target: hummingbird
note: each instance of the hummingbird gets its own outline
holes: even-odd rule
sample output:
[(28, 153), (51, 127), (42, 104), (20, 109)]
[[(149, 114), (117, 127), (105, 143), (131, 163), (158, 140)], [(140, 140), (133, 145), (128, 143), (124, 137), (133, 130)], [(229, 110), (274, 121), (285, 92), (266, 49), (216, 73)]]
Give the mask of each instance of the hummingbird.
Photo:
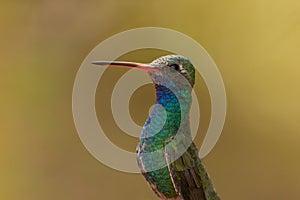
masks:
[(94, 61), (93, 64), (99, 65), (120, 67), (133, 68), (139, 69), (148, 73), (153, 82), (156, 92), (156, 101), (142, 129), (137, 148), (137, 162), (141, 172), (152, 189), (161, 200), (218, 200), (220, 199), (204, 166), (198, 155), (198, 150), (191, 137), (190, 122), (189, 114), (192, 101), (191, 91), (195, 83), (195, 68), (189, 59), (179, 55), (167, 55), (156, 59), (148, 64), (132, 62), (108, 61)]

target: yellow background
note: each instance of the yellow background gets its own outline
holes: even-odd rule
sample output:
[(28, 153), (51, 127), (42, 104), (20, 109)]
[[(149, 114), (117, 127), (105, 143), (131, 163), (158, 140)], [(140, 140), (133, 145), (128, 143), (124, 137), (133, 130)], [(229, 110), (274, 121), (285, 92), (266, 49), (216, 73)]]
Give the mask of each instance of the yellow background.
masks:
[[(1, 137), (0, 144), (0, 200), (51, 200), (146, 199), (157, 199), (140, 174), (127, 174), (108, 168), (100, 163), (90, 155), (80, 141), (73, 122), (71, 106), (72, 87), (76, 73), (83, 59), (97, 44), (113, 34), (133, 28), (148, 26), (156, 26), (174, 29), (192, 37), (205, 47), (217, 64), (225, 82), (228, 98), (228, 111), (225, 126), (220, 139), (214, 149), (204, 160), (207, 168), (222, 199), (227, 200), (265, 200), (300, 199), (300, 122), (300, 96), (299, 92), (300, 80), (300, 4), (300, 0), (220, 1), (197, 1), (159, 0), (144, 1), (132, 0), (128, 1), (104, 0), (100, 1), (58, 0), (30, 1), (0, 0), (0, 85), (1, 89), (0, 98), (1, 105), (0, 124)], [(109, 98), (114, 82), (127, 70), (119, 69), (109, 69), (99, 85), (97, 93), (97, 109), (99, 118), (111, 140), (124, 149), (134, 150), (137, 140), (125, 135), (114, 124), (109, 107)], [(130, 110), (137, 123), (143, 124), (153, 97), (153, 88), (148, 85), (138, 90), (132, 98)], [(209, 116), (209, 98), (203, 82), (198, 75), (196, 90), (201, 100), (202, 127), (198, 134), (197, 144), (201, 144), (201, 136), (207, 127)], [(164, 52), (145, 50), (130, 53), (122, 56), (121, 60), (148, 62)]]

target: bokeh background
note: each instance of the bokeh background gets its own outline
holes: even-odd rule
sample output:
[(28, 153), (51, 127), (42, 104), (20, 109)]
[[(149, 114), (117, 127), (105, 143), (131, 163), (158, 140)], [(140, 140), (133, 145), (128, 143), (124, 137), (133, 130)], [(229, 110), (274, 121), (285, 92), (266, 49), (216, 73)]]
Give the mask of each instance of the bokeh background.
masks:
[[(119, 172), (105, 166), (92, 157), (82, 144), (75, 129), (72, 116), (71, 101), (73, 83), (78, 69), (85, 56), (99, 43), (113, 34), (133, 28), (148, 26), (156, 26), (174, 29), (192, 37), (206, 48), (218, 66), (224, 80), (228, 97), (228, 110), (226, 123), (220, 139), (214, 149), (204, 160), (208, 170), (221, 197), (225, 200), (265, 200), (300, 199), (300, 122), (300, 96), (299, 92), (300, 80), (300, 1), (296, 0), (225, 1), (191, 0), (187, 1), (169, 0), (160, 1), (156, 0), (147, 1), (129, 0), (125, 1), (109, 0), (93, 1), (65, 0), (30, 0), (26, 1), (0, 0), (0, 85), (1, 89), (0, 98), (1, 105), (0, 124), (1, 137), (0, 142), (0, 199), (7, 200), (57, 200), (140, 199), (157, 200), (141, 175)], [(115, 124), (111, 115), (109, 98), (114, 84), (126, 70), (122, 69), (109, 69), (99, 84), (96, 98), (99, 121), (106, 128), (108, 136), (114, 143), (127, 150), (134, 150), (137, 140), (124, 134)], [(135, 92), (131, 100), (130, 109), (133, 119), (139, 124), (143, 124), (154, 97), (151, 85), (146, 85)], [(210, 117), (210, 102), (205, 85), (198, 74), (196, 90), (201, 102), (201, 126), (196, 139), (199, 146)], [(121, 60), (148, 62), (166, 52), (154, 50), (141, 50), (122, 55)]]

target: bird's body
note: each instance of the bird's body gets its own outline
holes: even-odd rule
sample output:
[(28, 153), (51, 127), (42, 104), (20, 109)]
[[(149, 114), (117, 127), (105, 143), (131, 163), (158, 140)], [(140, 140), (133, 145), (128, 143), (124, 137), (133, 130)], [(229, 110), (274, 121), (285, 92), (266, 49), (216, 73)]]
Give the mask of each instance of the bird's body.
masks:
[(189, 113), (192, 101), (191, 93), (195, 80), (195, 71), (194, 67), (188, 59), (184, 57), (176, 55), (169, 55), (157, 59), (148, 65), (133, 63), (117, 62), (109, 63), (112, 65), (136, 67), (148, 72), (154, 83), (156, 90), (156, 103), (147, 119), (143, 128), (137, 149), (137, 161), (142, 173), (153, 190), (162, 200), (219, 200), (219, 198), (198, 155), (198, 151), (195, 145), (192, 141), (190, 130)]

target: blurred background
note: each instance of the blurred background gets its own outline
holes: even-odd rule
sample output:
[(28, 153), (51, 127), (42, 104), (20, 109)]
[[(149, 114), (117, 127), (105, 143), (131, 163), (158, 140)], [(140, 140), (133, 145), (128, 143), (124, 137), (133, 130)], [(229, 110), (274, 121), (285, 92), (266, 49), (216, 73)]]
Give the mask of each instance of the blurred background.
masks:
[[(55, 200), (142, 199), (153, 200), (157, 199), (140, 174), (127, 174), (106, 167), (91, 156), (80, 141), (73, 122), (72, 113), (72, 89), (77, 70), (85, 57), (97, 44), (114, 34), (133, 28), (148, 26), (156, 26), (174, 29), (188, 35), (205, 47), (218, 66), (223, 77), (227, 92), (228, 104), (227, 117), (223, 132), (215, 148), (204, 160), (206, 166), (222, 199), (227, 200), (265, 200), (300, 199), (300, 125), (299, 121), (300, 111), (299, 77), (300, 73), (300, 0), (223, 1), (193, 0), (188, 1), (168, 0), (163, 1), (113, 0), (89, 1), (69, 0), (63, 1), (53, 0), (29, 1), (0, 0), (0, 79), (1, 95), (0, 130), (1, 134), (0, 147), (0, 199), (11, 200)], [(111, 115), (110, 106), (110, 96), (114, 85), (120, 76), (125, 73), (125, 69), (108, 69), (99, 85), (96, 97), (98, 118), (113, 142), (124, 149), (134, 151), (138, 139), (126, 135), (117, 127)], [(154, 100), (153, 87), (146, 85), (135, 92), (130, 102), (131, 115), (138, 124), (142, 125)], [(198, 73), (195, 91), (200, 98), (201, 116), (201, 125), (195, 142), (200, 145), (210, 118), (210, 102), (206, 87)], [(131, 52), (122, 56), (120, 60), (147, 62), (167, 52), (149, 49)]]

